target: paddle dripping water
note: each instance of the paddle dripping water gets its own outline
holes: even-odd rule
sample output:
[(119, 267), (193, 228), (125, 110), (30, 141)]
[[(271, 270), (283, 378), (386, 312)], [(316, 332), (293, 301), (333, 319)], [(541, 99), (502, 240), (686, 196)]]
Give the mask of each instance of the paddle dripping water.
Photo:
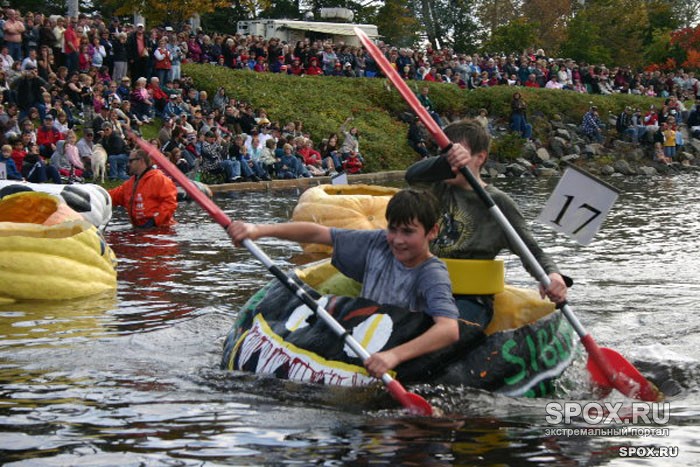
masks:
[[(466, 388), (409, 387), (447, 415), (439, 418), (413, 417), (401, 412), (380, 387), (359, 390), (308, 385), (218, 370), (223, 341), (236, 316), (235, 310), (271, 279), (268, 272), (243, 249), (231, 249), (228, 237), (196, 205), (182, 203), (176, 215), (179, 222), (171, 231), (133, 232), (124, 213), (118, 211), (105, 236), (119, 259), (119, 286), (116, 296), (48, 305), (36, 304), (0, 306), (0, 457), (6, 463), (73, 465), (180, 464), (258, 465), (291, 463), (384, 464), (468, 465), (473, 464), (603, 464), (619, 460), (619, 446), (679, 446), (674, 465), (694, 465), (697, 461), (700, 415), (700, 320), (695, 312), (700, 296), (700, 252), (692, 245), (700, 203), (696, 176), (667, 179), (613, 180), (622, 193), (595, 240), (585, 248), (535, 223), (534, 232), (565, 272), (577, 281), (569, 295), (580, 319), (601, 344), (618, 350), (655, 382), (675, 379), (683, 391), (670, 399), (671, 417), (667, 424), (650, 426), (669, 429), (671, 435), (646, 437), (602, 432), (569, 436), (546, 424), (546, 405), (550, 400), (592, 402), (600, 400), (586, 383), (585, 354), (580, 357), (559, 382), (555, 396), (545, 399), (512, 398)], [(256, 222), (279, 222), (290, 219), (299, 191), (262, 193), (242, 193), (215, 199), (229, 216)], [(557, 180), (495, 180), (497, 186), (513, 195), (528, 219), (535, 219)], [(276, 263), (287, 269), (301, 249), (297, 244), (267, 239), (259, 244)], [(534, 288), (534, 283), (512, 255), (505, 256), (508, 283)], [(612, 393), (606, 400), (630, 406), (632, 402)], [(574, 427), (588, 426), (579, 420)]]

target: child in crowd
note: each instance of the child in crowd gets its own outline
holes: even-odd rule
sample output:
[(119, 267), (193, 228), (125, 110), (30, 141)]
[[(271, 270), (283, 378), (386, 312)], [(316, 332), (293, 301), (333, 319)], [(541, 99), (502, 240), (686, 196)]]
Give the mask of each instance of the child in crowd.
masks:
[(23, 163), (22, 174), (28, 182), (35, 183), (43, 183), (48, 182), (56, 184), (61, 184), (61, 178), (56, 168), (50, 165), (47, 165), (40, 153), (39, 146), (35, 143), (30, 143), (28, 147), (28, 151)]
[(654, 160), (668, 165), (673, 161), (665, 155), (664, 152), (662, 144), (663, 143), (657, 142), (654, 145)]
[(27, 152), (21, 137), (17, 137), (17, 138), (11, 141), (13, 147), (11, 155), (12, 158), (18, 171), (21, 171), (23, 166), (23, 162), (26, 156)]
[(664, 140), (663, 147), (664, 145), (664, 155), (668, 158), (672, 160), (676, 157), (676, 147), (677, 141), (676, 136), (676, 132), (668, 123), (664, 122), (662, 125), (661, 130)]
[(12, 153), (13, 149), (11, 145), (6, 144), (1, 147), (0, 164), (4, 164), (4, 171), (0, 170), (0, 174), (5, 176), (0, 178), (5, 178), (11, 180), (22, 180), (23, 178), (21, 174), (18, 170), (12, 157)]
[(480, 108), (478, 116), (474, 119), (482, 125), (487, 132), (488, 134), (492, 134), (492, 127), (490, 122), (489, 122), (487, 109), (483, 108)]
[(354, 152), (347, 155), (346, 159), (342, 162), (343, 170), (350, 174), (356, 174), (361, 172), (363, 167), (363, 163), (359, 154)]
[(373, 354), (364, 363), (369, 373), (376, 378), (404, 362), (453, 344), (460, 337), (457, 323), (458, 311), (452, 294), (450, 280), (444, 263), (430, 253), (429, 244), (438, 236), (438, 203), (433, 194), (413, 189), (405, 189), (393, 196), (386, 208), (387, 230), (354, 230), (333, 228), (309, 222), (296, 222), (277, 224), (249, 224), (234, 221), (226, 231), (238, 247), (244, 239), (256, 240), (265, 236), (300, 242), (319, 243), (333, 246), (332, 264), (344, 274), (362, 283), (361, 296), (380, 303), (404, 307), (416, 312), (422, 312), (432, 317), (434, 324), (421, 335), (396, 347)]

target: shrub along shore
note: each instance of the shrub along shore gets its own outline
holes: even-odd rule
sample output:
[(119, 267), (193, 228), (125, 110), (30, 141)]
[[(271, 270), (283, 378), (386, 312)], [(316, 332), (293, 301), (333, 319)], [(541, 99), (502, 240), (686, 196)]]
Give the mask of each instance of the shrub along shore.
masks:
[[(409, 86), (417, 93), (421, 87), (428, 85), (430, 97), (436, 109), (447, 122), (466, 117), (476, 116), (480, 108), (486, 108), (495, 128), (489, 168), (490, 175), (545, 175), (557, 173), (562, 160), (579, 165), (594, 173), (606, 175), (617, 173), (626, 175), (663, 173), (695, 170), (700, 159), (700, 140), (689, 138), (685, 130), (685, 145), (680, 152), (680, 162), (667, 166), (653, 162), (653, 148), (648, 144), (637, 145), (619, 140), (613, 118), (629, 106), (646, 110), (652, 104), (661, 109), (664, 99), (623, 94), (605, 95), (582, 94), (571, 91), (499, 86), (471, 91), (463, 90), (454, 85), (421, 81), (408, 81)], [(403, 170), (418, 157), (407, 143), (408, 125), (406, 115), (411, 110), (387, 79), (310, 76), (299, 77), (272, 73), (233, 70), (217, 65), (183, 65), (183, 72), (192, 77), (197, 89), (206, 90), (211, 97), (221, 85), (229, 96), (249, 103), (256, 109), (265, 109), (269, 119), (283, 124), (300, 119), (316, 144), (338, 129), (347, 117), (354, 117), (353, 125), (360, 130), (360, 149), (366, 160), (365, 172)], [(516, 91), (521, 93), (528, 106), (528, 118), (533, 127), (533, 142), (521, 139), (508, 131), (511, 97)], [(596, 105), (603, 121), (608, 127), (606, 142), (602, 145), (586, 142), (578, 131), (583, 115), (591, 105)]]

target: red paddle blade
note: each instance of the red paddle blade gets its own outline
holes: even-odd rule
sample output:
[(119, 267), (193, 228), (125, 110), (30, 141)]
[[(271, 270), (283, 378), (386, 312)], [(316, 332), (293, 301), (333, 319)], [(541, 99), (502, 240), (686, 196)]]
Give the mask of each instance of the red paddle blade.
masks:
[(431, 416), (433, 413), (433, 407), (423, 398), (416, 394), (408, 392), (398, 381), (394, 380), (385, 385), (390, 394), (405, 408), (415, 415), (426, 416)]
[(589, 354), (589, 358), (587, 364), (588, 369), (594, 382), (600, 386), (613, 388), (617, 389), (627, 396), (645, 401), (653, 402), (663, 399), (663, 393), (652, 383), (648, 380), (627, 360), (622, 355), (610, 348), (600, 347), (601, 356), (608, 362), (613, 371), (612, 377), (613, 381), (601, 370), (601, 365), (595, 362), (594, 354)]

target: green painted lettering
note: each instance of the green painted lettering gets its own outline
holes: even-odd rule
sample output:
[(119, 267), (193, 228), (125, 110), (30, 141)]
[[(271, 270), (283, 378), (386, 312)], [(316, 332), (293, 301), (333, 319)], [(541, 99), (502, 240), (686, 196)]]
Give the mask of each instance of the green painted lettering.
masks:
[(558, 362), (558, 355), (555, 348), (550, 344), (549, 339), (549, 334), (545, 328), (542, 328), (537, 331), (538, 342), (542, 359), (547, 368), (551, 368), (555, 366)]
[(537, 363), (537, 350), (534, 342), (531, 335), (525, 336), (525, 340), (527, 344), (530, 351), (530, 361), (532, 369), (536, 372), (539, 371), (539, 367)]
[(570, 354), (568, 350), (570, 348), (569, 346), (565, 349), (562, 344), (560, 337), (565, 337), (560, 335), (554, 325), (554, 323), (550, 323), (550, 327), (552, 334), (552, 340), (559, 356), (559, 361), (564, 361), (568, 358)]
[(573, 350), (574, 347), (572, 343), (572, 328), (566, 319), (561, 320), (559, 325), (557, 334), (563, 337), (566, 345), (568, 349)]
[(527, 374), (526, 369), (526, 363), (523, 358), (515, 354), (510, 354), (511, 350), (515, 349), (517, 352), (517, 344), (514, 339), (510, 339), (504, 343), (502, 347), (502, 356), (505, 361), (517, 365), (520, 369), (520, 371), (514, 375), (504, 378), (504, 382), (508, 385), (516, 384), (525, 378)]

